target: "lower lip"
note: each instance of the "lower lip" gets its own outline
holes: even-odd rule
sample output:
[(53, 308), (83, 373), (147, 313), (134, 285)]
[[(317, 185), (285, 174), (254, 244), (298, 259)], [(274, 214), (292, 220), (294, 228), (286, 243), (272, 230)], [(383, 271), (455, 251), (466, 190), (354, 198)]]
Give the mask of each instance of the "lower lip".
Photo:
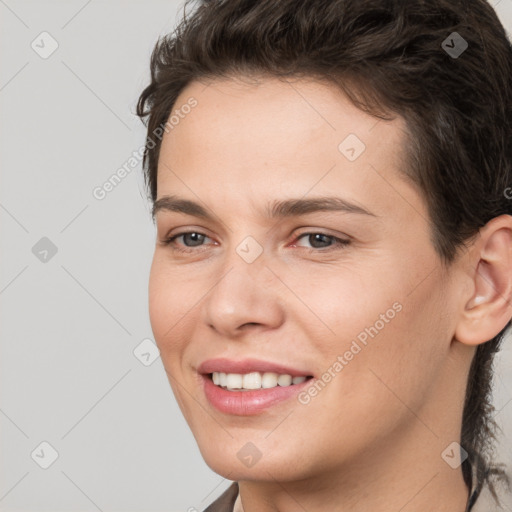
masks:
[(244, 416), (255, 415), (294, 396), (304, 388), (314, 379), (310, 378), (301, 383), (287, 386), (278, 386), (270, 388), (248, 391), (228, 391), (219, 386), (215, 385), (208, 375), (201, 375), (204, 385), (204, 391), (209, 403), (223, 413)]

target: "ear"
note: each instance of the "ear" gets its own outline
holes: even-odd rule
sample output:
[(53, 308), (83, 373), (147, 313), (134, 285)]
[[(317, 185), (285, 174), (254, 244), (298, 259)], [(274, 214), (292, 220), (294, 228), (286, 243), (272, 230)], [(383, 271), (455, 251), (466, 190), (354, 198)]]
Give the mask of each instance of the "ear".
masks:
[(463, 296), (464, 300), (461, 313), (454, 335), (456, 340), (467, 345), (476, 346), (492, 339), (504, 328), (512, 317), (512, 215), (502, 215), (494, 218), (481, 228), (475, 242), (466, 254), (469, 271), (466, 277), (470, 279), (469, 293)]

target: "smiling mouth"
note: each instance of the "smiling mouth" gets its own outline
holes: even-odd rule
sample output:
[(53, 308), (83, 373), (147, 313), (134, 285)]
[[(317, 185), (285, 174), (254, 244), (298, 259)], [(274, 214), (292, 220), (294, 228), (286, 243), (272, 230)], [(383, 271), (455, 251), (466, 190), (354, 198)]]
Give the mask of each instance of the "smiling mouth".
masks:
[(292, 376), (288, 374), (280, 374), (273, 372), (252, 372), (243, 374), (219, 372), (214, 372), (205, 375), (217, 386), (228, 391), (250, 391), (270, 389), (278, 387), (287, 387), (302, 383), (313, 378), (311, 375), (296, 376)]

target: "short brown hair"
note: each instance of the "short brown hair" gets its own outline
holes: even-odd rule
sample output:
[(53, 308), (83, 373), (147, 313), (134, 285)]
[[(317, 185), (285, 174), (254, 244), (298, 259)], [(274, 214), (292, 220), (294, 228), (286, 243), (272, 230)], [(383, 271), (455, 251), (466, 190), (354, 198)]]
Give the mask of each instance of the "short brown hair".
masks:
[[(148, 135), (143, 164), (151, 201), (156, 199), (157, 167), (161, 141), (153, 142), (151, 135), (167, 122), (179, 94), (192, 80), (240, 77), (314, 78), (334, 84), (342, 90), (357, 107), (379, 118), (390, 119), (399, 114), (405, 119), (408, 130), (407, 153), (407, 175), (422, 193), (428, 206), (433, 244), (444, 264), (448, 265), (488, 221), (502, 214), (512, 214), (512, 203), (504, 192), (511, 183), (512, 155), (512, 46), (494, 10), (483, 0), (279, 0), (227, 0), (205, 1), (188, 17), (186, 13), (174, 32), (158, 40), (151, 57), (151, 82), (143, 91), (137, 104), (137, 115), (147, 120)], [(501, 466), (492, 463), (496, 430), (491, 401), (493, 356), (501, 344), (509, 324), (494, 338), (478, 346), (470, 369), (463, 414), (461, 444), (469, 455), (462, 467), (465, 482), (470, 489), (473, 483), (472, 468), (476, 473), (478, 492), (485, 483), (497, 499), (493, 483), (497, 478), (510, 482)]]

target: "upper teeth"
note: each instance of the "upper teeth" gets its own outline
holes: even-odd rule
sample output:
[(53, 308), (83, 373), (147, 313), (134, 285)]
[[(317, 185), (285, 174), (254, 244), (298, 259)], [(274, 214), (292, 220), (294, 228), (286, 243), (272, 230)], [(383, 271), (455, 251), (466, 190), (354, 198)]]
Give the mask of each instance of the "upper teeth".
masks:
[(228, 390), (241, 389), (251, 389), (270, 388), (278, 386), (288, 386), (292, 384), (298, 384), (306, 380), (306, 376), (299, 376), (293, 377), (288, 374), (279, 374), (272, 372), (255, 372), (244, 374), (217, 372), (213, 372), (212, 377), (214, 384), (227, 388)]

